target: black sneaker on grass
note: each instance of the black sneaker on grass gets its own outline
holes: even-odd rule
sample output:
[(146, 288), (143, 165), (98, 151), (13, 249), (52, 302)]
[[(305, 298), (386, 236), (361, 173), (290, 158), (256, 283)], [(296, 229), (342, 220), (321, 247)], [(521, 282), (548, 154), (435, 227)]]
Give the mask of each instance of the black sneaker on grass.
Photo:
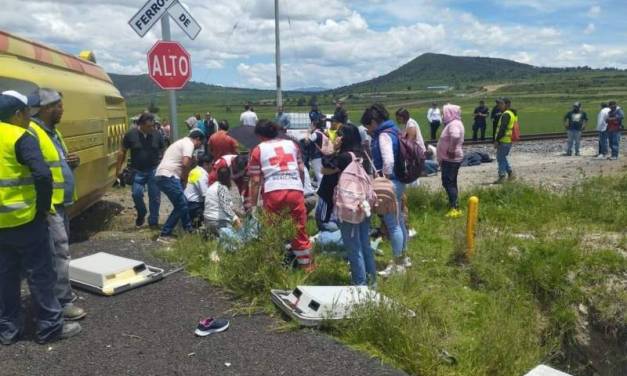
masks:
[(200, 321), (195, 332), (196, 336), (207, 336), (213, 333), (217, 333), (222, 332), (228, 329), (229, 325), (229, 321), (222, 319), (207, 318)]

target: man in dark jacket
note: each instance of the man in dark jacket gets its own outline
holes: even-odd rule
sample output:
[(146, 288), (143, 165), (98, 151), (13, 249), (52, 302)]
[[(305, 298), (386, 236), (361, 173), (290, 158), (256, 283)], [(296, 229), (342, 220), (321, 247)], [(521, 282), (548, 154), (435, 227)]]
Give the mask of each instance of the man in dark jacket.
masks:
[(477, 142), (477, 136), (480, 131), (480, 138), (482, 141), (485, 140), (485, 135), (487, 119), (489, 115), (489, 109), (485, 105), (485, 101), (481, 100), (478, 107), (474, 111), (474, 118), (473, 129), (472, 127), (473, 133), (472, 140)]
[(340, 123), (345, 124), (348, 122), (348, 115), (346, 110), (344, 107), (344, 102), (340, 100), (336, 100), (336, 108), (333, 117), (334, 118), (340, 122)]

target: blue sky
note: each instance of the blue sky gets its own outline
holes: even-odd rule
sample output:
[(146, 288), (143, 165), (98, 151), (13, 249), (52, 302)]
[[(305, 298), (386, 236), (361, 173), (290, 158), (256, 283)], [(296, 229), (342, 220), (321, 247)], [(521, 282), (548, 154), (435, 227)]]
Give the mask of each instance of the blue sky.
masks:
[[(627, 13), (627, 2), (623, 0), (508, 0), (496, 1), (442, 0), (320, 0), (316, 1), (280, 0), (284, 87), (290, 89), (304, 87), (335, 87), (368, 79), (388, 72), (428, 51), (458, 55), (499, 57), (542, 66), (582, 66), (627, 68), (627, 23), (624, 18)], [(4, 9), (0, 16), (0, 29), (36, 40), (73, 53), (86, 49), (94, 50), (100, 64), (109, 72), (135, 74), (146, 73), (146, 53), (159, 36), (159, 25), (141, 39), (126, 24), (145, 0), (56, 0), (3, 0)], [(274, 28), (272, 0), (183, 0), (185, 4), (204, 29), (195, 41), (190, 41), (173, 23), (174, 35), (192, 54), (193, 80), (227, 86), (272, 88), (274, 84)], [(24, 14), (32, 14), (32, 22), (22, 22)]]

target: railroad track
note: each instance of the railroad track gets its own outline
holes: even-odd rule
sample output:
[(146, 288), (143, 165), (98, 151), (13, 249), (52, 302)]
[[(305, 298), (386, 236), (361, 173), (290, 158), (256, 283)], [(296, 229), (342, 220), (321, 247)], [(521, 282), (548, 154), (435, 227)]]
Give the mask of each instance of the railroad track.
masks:
[[(552, 133), (521, 135), (521, 140), (517, 142), (538, 141), (549, 140), (564, 139), (568, 138), (566, 132), (554, 132)], [(491, 138), (483, 141), (474, 141), (471, 139), (467, 139), (464, 141), (464, 145), (475, 145), (492, 144), (493, 142)], [(598, 131), (582, 131), (582, 137), (594, 137), (598, 136)]]

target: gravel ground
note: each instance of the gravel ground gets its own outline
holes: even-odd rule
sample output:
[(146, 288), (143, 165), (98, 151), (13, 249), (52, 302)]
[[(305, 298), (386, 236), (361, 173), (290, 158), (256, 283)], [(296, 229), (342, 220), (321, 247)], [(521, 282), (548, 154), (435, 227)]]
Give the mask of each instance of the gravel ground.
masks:
[[(627, 157), (621, 156), (618, 161), (602, 160), (595, 160), (598, 145), (596, 138), (587, 138), (582, 140), (581, 151), (581, 156), (566, 157), (562, 155), (565, 141), (556, 140), (532, 142), (524, 142), (515, 144), (510, 155), (510, 163), (518, 180), (531, 184), (544, 186), (554, 190), (561, 190), (580, 182), (584, 177), (627, 173)], [(497, 164), (495, 159), (493, 162), (471, 167), (462, 167), (459, 172), (458, 180), (460, 192), (469, 187), (490, 185), (497, 179)], [(441, 179), (438, 175), (419, 179), (422, 185), (433, 189), (441, 189)], [(471, 146), (464, 148), (465, 152), (476, 151), (486, 152), (495, 158), (495, 148), (491, 145)]]

